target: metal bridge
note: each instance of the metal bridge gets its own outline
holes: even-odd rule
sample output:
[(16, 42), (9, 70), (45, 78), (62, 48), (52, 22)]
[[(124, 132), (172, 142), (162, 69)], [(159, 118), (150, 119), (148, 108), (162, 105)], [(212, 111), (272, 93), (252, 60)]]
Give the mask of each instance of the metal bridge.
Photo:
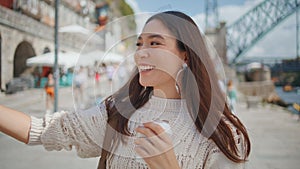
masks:
[(227, 56), (232, 59), (231, 63), (236, 63), (237, 59), (243, 56), (244, 53), (248, 51), (251, 47), (261, 39), (269, 32), (289, 16), (298, 10), (300, 6), (300, 0), (265, 0), (252, 9), (231, 25), (227, 27)]

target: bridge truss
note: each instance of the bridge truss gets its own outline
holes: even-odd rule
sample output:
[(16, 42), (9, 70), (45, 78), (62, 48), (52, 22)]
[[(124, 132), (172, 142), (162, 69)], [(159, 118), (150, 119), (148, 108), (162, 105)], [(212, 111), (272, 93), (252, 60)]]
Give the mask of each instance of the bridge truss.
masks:
[(265, 0), (252, 9), (231, 25), (227, 27), (227, 54), (229, 58), (233, 58), (231, 61), (233, 64), (237, 62), (237, 59), (244, 55), (244, 53), (248, 51), (252, 46), (266, 35), (270, 31), (289, 16), (298, 10), (300, 6), (300, 0)]

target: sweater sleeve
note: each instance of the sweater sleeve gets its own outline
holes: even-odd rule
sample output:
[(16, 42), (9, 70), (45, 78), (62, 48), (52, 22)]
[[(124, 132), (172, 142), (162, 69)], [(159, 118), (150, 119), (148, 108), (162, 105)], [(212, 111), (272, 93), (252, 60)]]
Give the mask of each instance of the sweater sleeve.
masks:
[(243, 169), (245, 168), (245, 164), (243, 163), (237, 163), (230, 160), (217, 148), (215, 148), (211, 150), (206, 161), (204, 169)]
[(104, 103), (99, 106), (96, 106), (86, 110), (77, 112), (70, 112), (64, 111), (55, 113), (52, 115), (45, 116), (43, 119), (38, 119), (34, 117), (31, 117), (31, 127), (29, 135), (29, 145), (35, 145), (42, 144), (47, 151), (55, 150), (59, 151), (63, 149), (67, 150), (71, 150), (73, 146), (76, 148), (78, 156), (84, 158), (100, 156), (106, 128), (107, 114)]
[[(205, 163), (204, 169), (244, 169), (245, 167), (245, 163), (238, 163), (234, 162), (227, 158), (225, 154), (219, 149), (217, 145), (213, 142), (210, 146), (209, 148), (209, 152)], [(243, 142), (242, 136), (236, 133), (234, 133), (234, 139), (236, 143), (238, 150), (239, 156), (244, 157)]]

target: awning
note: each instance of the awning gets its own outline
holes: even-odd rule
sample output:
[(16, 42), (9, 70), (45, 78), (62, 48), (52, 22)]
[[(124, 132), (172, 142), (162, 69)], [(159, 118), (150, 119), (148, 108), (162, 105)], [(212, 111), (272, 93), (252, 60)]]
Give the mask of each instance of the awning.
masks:
[[(84, 53), (68, 52), (59, 52), (58, 55), (58, 63), (59, 67), (69, 68), (77, 66), (92, 66), (96, 63), (94, 62), (110, 64), (111, 63), (121, 63), (125, 58), (122, 56), (118, 54), (112, 52), (108, 52), (106, 53), (100, 50), (96, 50), (91, 52), (83, 54)], [(26, 60), (26, 65), (29, 66), (46, 66), (53, 67), (54, 65), (54, 54), (55, 53), (52, 52), (48, 53), (32, 57)]]
[[(32, 57), (26, 60), (26, 65), (29, 66), (46, 66), (53, 67), (54, 65), (55, 56), (54, 52), (49, 52), (51, 53), (48, 53)], [(59, 67), (70, 68), (75, 66), (77, 62), (79, 55), (79, 53), (73, 52), (59, 52), (58, 55), (58, 65)]]
[(93, 65), (96, 63), (94, 62), (100, 63), (104, 63), (108, 64), (113, 63), (120, 63), (124, 61), (125, 57), (116, 53), (110, 52), (105, 52), (100, 50), (96, 50), (91, 52), (83, 54), (80, 54), (78, 61), (78, 65), (81, 65), (85, 66), (89, 65)]

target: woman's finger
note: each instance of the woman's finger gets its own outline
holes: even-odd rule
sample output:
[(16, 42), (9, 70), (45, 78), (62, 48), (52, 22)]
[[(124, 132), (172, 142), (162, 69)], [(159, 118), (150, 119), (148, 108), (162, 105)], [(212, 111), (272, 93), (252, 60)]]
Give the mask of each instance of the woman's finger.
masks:
[(157, 154), (157, 150), (156, 148), (148, 138), (139, 138), (135, 140), (135, 143), (136, 147), (142, 148), (144, 152), (142, 155), (140, 153), (139, 156), (140, 154), (143, 157), (149, 157), (155, 155), (153, 154)]
[(144, 127), (147, 128), (148, 128), (154, 133), (162, 140), (168, 144), (172, 144), (172, 142), (168, 133), (158, 124), (151, 122), (147, 122), (149, 123), (144, 123)]
[(146, 136), (147, 137), (152, 137), (157, 135), (155, 134), (157, 133), (153, 132), (154, 131), (149, 128), (145, 127), (139, 127), (135, 129), (137, 130), (136, 131)]
[[(146, 136), (135, 140), (135, 144), (143, 147), (146, 151), (147, 152), (147, 156), (152, 156), (159, 155), (166, 152), (172, 148), (172, 144), (170, 140), (166, 137), (167, 142), (163, 140), (150, 129), (146, 127), (139, 127), (135, 130), (138, 132)], [(163, 135), (165, 134), (164, 132), (159, 135)]]
[(149, 142), (155, 146), (159, 146), (157, 147), (159, 148), (163, 147), (161, 146), (164, 145), (163, 140), (160, 139), (151, 129), (144, 127), (139, 127), (135, 130), (138, 132), (142, 134), (146, 137)]
[(135, 150), (138, 150), (137, 153), (144, 158), (147, 158), (157, 156), (167, 152), (167, 151), (171, 149), (168, 149), (162, 146), (157, 146), (153, 145), (149, 139), (145, 138), (140, 138), (135, 140), (136, 147), (135, 145)]
[(148, 123), (144, 123), (144, 127), (151, 129), (156, 135), (158, 135), (164, 132), (164, 129), (159, 125), (155, 123), (151, 122), (146, 122)]
[(144, 148), (145, 147), (139, 146), (135, 146), (134, 149), (137, 154), (143, 158), (145, 158), (149, 156), (148, 153)]

